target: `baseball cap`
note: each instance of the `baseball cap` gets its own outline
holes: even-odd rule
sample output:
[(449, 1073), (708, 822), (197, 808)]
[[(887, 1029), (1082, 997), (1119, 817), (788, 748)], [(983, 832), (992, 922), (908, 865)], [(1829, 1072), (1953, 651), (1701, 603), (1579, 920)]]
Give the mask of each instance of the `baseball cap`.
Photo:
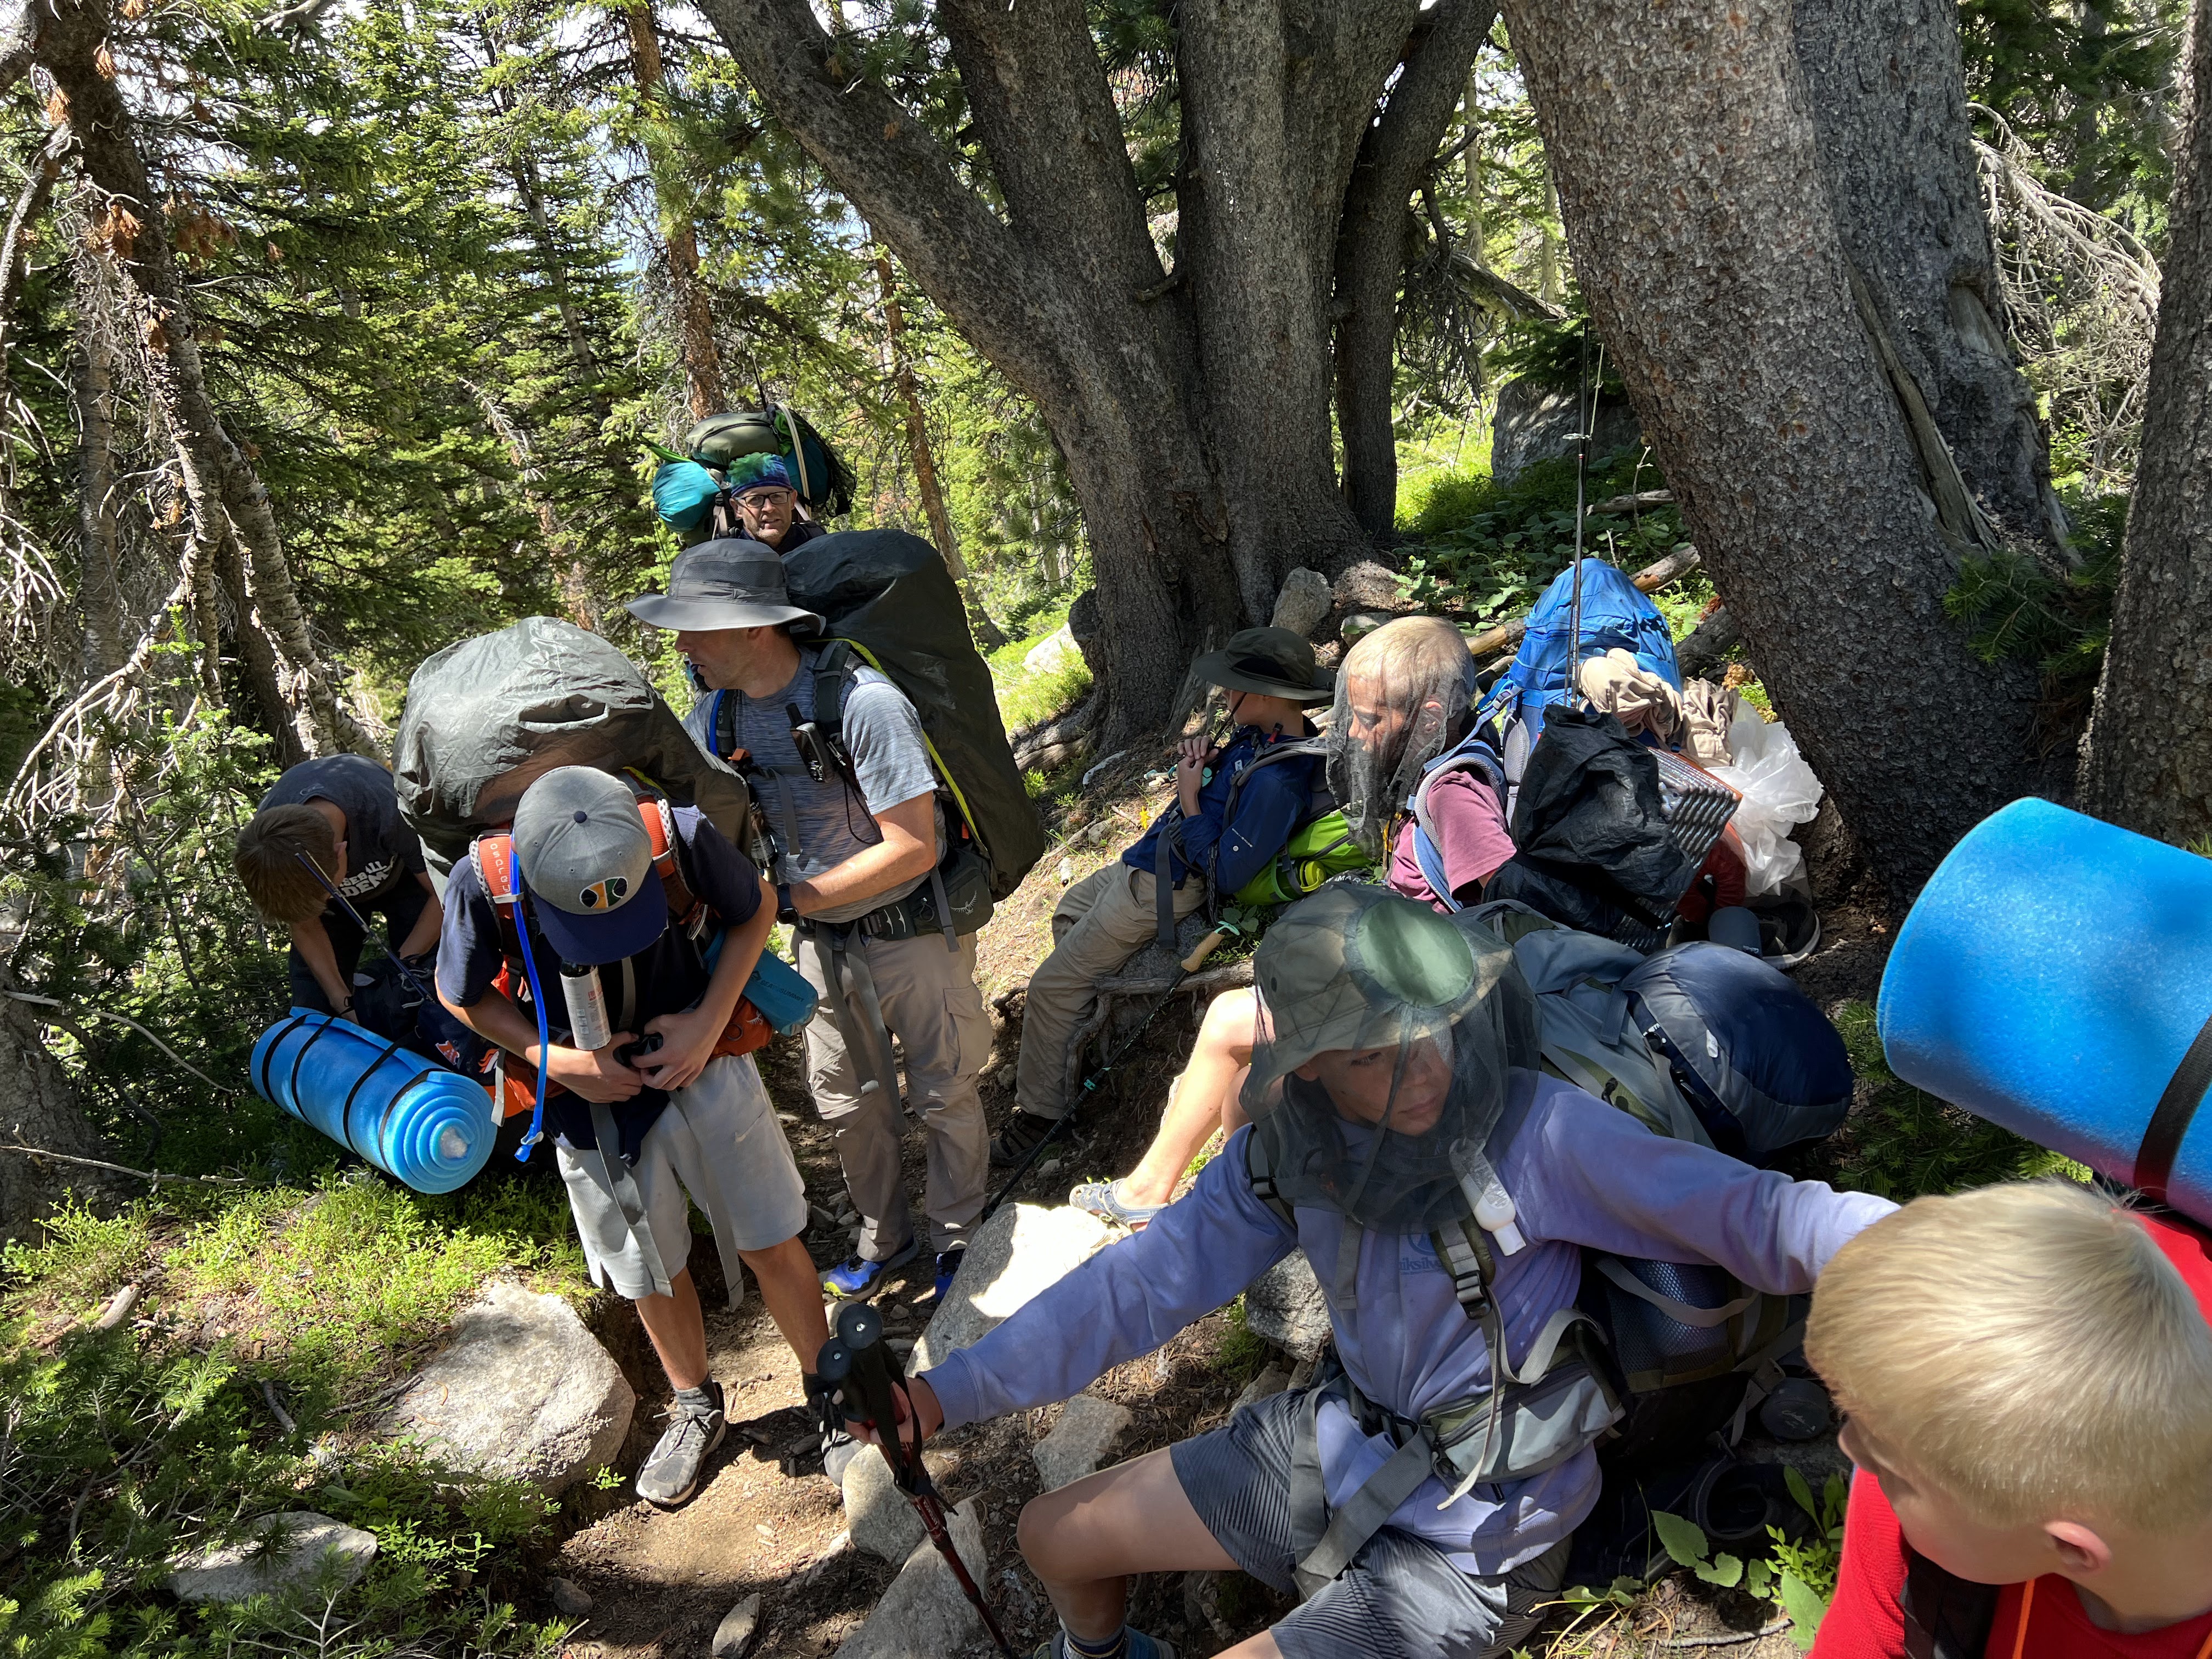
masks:
[(671, 568), (665, 594), (647, 594), (629, 602), (626, 608), (643, 623), (671, 629), (711, 630), (802, 623), (809, 634), (823, 632), (823, 618), (789, 604), (781, 556), (765, 544), (739, 538), (720, 538), (700, 544), (678, 556)]
[(547, 941), (564, 961), (580, 965), (617, 962), (648, 948), (667, 927), (668, 914), (661, 882), (653, 871), (652, 846), (633, 791), (624, 781), (594, 769), (571, 765), (550, 771), (531, 786), (517, 806), (512, 832), (515, 859), (525, 886), (535, 901), (534, 917)]

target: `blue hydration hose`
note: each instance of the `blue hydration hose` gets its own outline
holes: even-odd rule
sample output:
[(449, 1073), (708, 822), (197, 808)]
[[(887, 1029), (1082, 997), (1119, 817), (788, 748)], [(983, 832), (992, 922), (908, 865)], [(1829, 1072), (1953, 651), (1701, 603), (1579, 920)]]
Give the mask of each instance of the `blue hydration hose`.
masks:
[(518, 880), (516, 914), (517, 933), (536, 1018), (536, 1025), (540, 1051), (531, 1125), (516, 1154), (517, 1161), (527, 1162), (536, 1145), (543, 1139), (542, 1121), (547, 1090), (550, 1039), (544, 999), (528, 938), (527, 897), (526, 884)]

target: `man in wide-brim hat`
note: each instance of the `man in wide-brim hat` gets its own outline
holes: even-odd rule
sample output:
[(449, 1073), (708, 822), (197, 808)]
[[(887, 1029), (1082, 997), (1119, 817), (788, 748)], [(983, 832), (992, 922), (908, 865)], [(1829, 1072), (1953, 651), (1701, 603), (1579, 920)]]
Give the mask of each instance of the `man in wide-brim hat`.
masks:
[(1232, 895), (1275, 860), (1300, 819), (1320, 778), (1318, 757), (1304, 755), (1263, 763), (1272, 749), (1313, 736), (1305, 712), (1334, 696), (1334, 676), (1318, 667), (1310, 644), (1290, 630), (1269, 627), (1244, 629), (1193, 663), (1195, 676), (1222, 689), (1234, 730), (1226, 746), (1215, 751), (1204, 736), (1185, 738), (1177, 753), (1176, 799), (1120, 859), (1067, 890), (1053, 915), (1055, 948), (1029, 981), (1017, 1084), (1018, 1110), (1012, 1123), (993, 1144), (994, 1162), (1018, 1163), (1068, 1110), (1068, 1046), (1096, 1007), (1098, 980), (1119, 971), (1137, 951), (1203, 904), (1211, 892)]

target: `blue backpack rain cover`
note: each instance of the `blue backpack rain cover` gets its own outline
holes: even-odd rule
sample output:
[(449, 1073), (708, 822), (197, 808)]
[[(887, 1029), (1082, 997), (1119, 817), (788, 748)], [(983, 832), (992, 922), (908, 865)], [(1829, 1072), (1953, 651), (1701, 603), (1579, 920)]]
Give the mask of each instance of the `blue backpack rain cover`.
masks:
[[(1575, 568), (1571, 563), (1544, 590), (1529, 615), (1526, 633), (1514, 663), (1497, 682), (1478, 711), (1477, 727), (1495, 719), (1503, 732), (1517, 716), (1528, 721), (1531, 738), (1540, 734), (1546, 708), (1567, 697)], [(1617, 647), (1632, 651), (1640, 665), (1680, 690), (1680, 679), (1670, 628), (1649, 598), (1635, 587), (1630, 576), (1601, 559), (1583, 558), (1580, 652), (1584, 659)]]

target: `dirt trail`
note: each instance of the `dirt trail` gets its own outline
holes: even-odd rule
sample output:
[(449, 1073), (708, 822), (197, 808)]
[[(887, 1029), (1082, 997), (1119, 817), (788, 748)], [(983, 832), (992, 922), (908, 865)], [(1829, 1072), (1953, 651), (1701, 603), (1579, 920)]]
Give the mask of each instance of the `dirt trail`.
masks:
[[(799, 1370), (751, 1289), (738, 1311), (725, 1310), (711, 1243), (701, 1238), (692, 1257), (706, 1301), (712, 1369), (726, 1387), (731, 1431), (691, 1504), (669, 1513), (632, 1500), (575, 1531), (544, 1569), (580, 1584), (595, 1601), (564, 1648), (564, 1659), (706, 1659), (717, 1623), (744, 1598), (762, 1595), (761, 1632), (750, 1652), (769, 1659), (820, 1659), (854, 1631), (890, 1582), (894, 1568), (839, 1543), (845, 1524), (840, 1496), (811, 1455), (778, 1460), (812, 1440), (800, 1403)], [(1014, 1547), (1015, 1517), (1039, 1486), (1030, 1449), (1058, 1419), (1053, 1407), (945, 1436), (939, 1482), (950, 1503), (979, 1496), (991, 1569), (986, 1584), (1018, 1650), (1027, 1654), (1053, 1629), (1043, 1593)], [(1269, 1355), (1219, 1313), (1096, 1385), (1133, 1413), (1111, 1457), (1123, 1459), (1213, 1427)], [(1076, 880), (1117, 854), (1150, 806), (1134, 767), (1115, 799), (1079, 805), (1051, 850), (984, 934), (981, 970), (987, 1001), (1023, 982), (1047, 945), (1063, 856)], [(1146, 1141), (1202, 1012), (1185, 999), (1164, 1012), (1141, 1050), (1103, 1092), (1052, 1175), (1025, 1182), (1021, 1196), (1052, 1203), (1075, 1181), (1126, 1171)], [(1674, 1580), (1660, 1586), (1630, 1619), (1589, 1620), (1559, 1653), (1627, 1656), (1659, 1650), (1653, 1639), (1733, 1638), (1719, 1650), (1747, 1659), (1782, 1659), (1798, 1651), (1786, 1634), (1757, 1638), (1762, 1606)], [(1143, 1578), (1133, 1597), (1132, 1620), (1170, 1639), (1186, 1656), (1216, 1653), (1279, 1618), (1288, 1605), (1252, 1580), (1233, 1574)], [(1888, 941), (1881, 902), (1846, 876), (1827, 915), (1829, 943), (1797, 975), (1822, 1006), (1873, 994)], [(807, 1103), (795, 1040), (763, 1052), (763, 1068), (815, 1203), (836, 1211), (845, 1200), (831, 1139)], [(603, 1307), (595, 1322), (639, 1389), (640, 1411), (622, 1461), (629, 1474), (659, 1432), (667, 1388), (627, 1308)], [(932, 1279), (927, 1255), (891, 1278), (880, 1302), (895, 1339), (919, 1335)], [(984, 1094), (994, 1129), (1012, 1111), (1011, 1066), (1019, 1042), (1019, 1000), (1000, 1012)], [(840, 1261), (850, 1248), (843, 1228), (807, 1235), (819, 1265)], [(918, 1196), (922, 1174), (920, 1136), (907, 1136), (908, 1185)]]

